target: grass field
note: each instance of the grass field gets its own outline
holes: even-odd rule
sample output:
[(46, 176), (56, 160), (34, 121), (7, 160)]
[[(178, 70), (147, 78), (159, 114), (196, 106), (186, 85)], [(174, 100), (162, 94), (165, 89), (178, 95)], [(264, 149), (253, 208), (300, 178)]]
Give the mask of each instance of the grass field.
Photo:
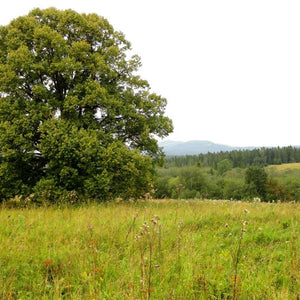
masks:
[(266, 168), (269, 169), (273, 169), (277, 171), (283, 171), (289, 169), (293, 169), (300, 170), (300, 163), (290, 163), (286, 164), (276, 165), (271, 165)]
[(148, 201), (133, 203), (111, 203), (72, 208), (38, 208), (10, 209), (3, 207), (0, 211), (0, 299), (6, 299), (257, 299), (299, 299), (299, 234), (300, 204), (284, 203), (279, 204), (214, 201)]

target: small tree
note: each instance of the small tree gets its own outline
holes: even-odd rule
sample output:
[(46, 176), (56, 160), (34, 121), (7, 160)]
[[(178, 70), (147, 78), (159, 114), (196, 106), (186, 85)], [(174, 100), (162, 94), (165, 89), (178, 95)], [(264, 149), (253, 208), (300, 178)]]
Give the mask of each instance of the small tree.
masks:
[(267, 187), (267, 183), (268, 177), (266, 171), (261, 167), (256, 166), (252, 166), (252, 167), (247, 168), (245, 174), (245, 180), (247, 187), (247, 189), (249, 196), (254, 197), (259, 197), (263, 200), (266, 200)]
[(15, 19), (8, 26), (0, 26), (0, 197), (7, 198), (17, 194), (40, 193), (46, 190), (71, 191), (103, 199), (117, 196), (132, 197), (139, 197), (147, 191), (151, 184), (154, 170), (154, 162), (162, 159), (162, 153), (157, 144), (156, 136), (165, 137), (172, 131), (172, 123), (164, 114), (167, 99), (150, 92), (149, 83), (135, 74), (141, 64), (138, 56), (127, 57), (131, 46), (121, 32), (116, 32), (107, 20), (95, 14), (79, 14), (71, 10), (61, 11), (51, 8), (45, 10), (35, 9), (26, 16)]

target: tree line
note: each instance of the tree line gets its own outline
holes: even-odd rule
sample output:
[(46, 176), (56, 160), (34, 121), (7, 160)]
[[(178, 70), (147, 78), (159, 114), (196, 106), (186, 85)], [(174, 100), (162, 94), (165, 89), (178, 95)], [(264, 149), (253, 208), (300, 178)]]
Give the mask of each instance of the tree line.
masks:
[(295, 163), (300, 162), (300, 148), (294, 147), (265, 148), (250, 150), (224, 152), (203, 154), (186, 156), (167, 157), (165, 167), (157, 169), (156, 192), (155, 196), (158, 198), (177, 198), (233, 199), (238, 200), (245, 199), (249, 200), (257, 198), (263, 201), (300, 201), (300, 168), (289, 168), (284, 172), (279, 172), (275, 167), (265, 167), (269, 165), (277, 165), (285, 163)]
[(157, 170), (158, 174), (155, 185), (155, 198), (190, 199), (217, 199), (240, 200), (252, 200), (257, 198), (260, 201), (300, 201), (300, 169), (289, 169), (282, 174), (271, 169), (258, 166), (252, 166), (245, 169), (237, 168), (231, 169), (222, 174), (214, 169), (196, 166), (186, 166), (182, 167), (161, 168)]
[(300, 147), (295, 147), (289, 146), (287, 147), (283, 147), (263, 148), (251, 150), (237, 150), (225, 152), (211, 153), (195, 155), (177, 156), (170, 156), (166, 157), (166, 167), (179, 167), (196, 165), (200, 165), (206, 167), (210, 167), (217, 170), (218, 164), (222, 161), (227, 160), (231, 163), (233, 168), (246, 168), (250, 166), (258, 166), (277, 165), (281, 164), (288, 163), (300, 162)]

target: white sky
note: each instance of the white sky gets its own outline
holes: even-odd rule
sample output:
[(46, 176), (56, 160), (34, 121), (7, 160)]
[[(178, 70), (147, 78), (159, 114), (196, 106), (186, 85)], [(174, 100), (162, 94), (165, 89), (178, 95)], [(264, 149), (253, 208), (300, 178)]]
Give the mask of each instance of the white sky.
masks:
[(132, 44), (133, 52), (141, 56), (143, 65), (139, 73), (143, 78), (148, 80), (153, 91), (167, 98), (168, 102), (166, 113), (173, 121), (175, 130), (167, 139), (178, 140), (209, 140), (214, 142), (237, 146), (273, 146), (300, 145), (300, 0), (208, 0), (204, 1), (198, 0), (89, 0), (74, 1), (64, 0), (8, 0), (1, 4), (0, 24), (5, 25), (18, 16), (25, 15), (35, 7), (46, 8), (51, 6), (61, 9), (71, 8), (79, 12), (92, 12), (107, 18), (116, 30), (121, 30)]

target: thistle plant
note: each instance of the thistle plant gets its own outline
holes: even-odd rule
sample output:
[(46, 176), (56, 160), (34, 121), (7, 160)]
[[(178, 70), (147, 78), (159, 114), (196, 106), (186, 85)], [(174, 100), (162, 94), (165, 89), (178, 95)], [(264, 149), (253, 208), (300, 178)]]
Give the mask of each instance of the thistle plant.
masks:
[(183, 222), (181, 222), (183, 221), (179, 222), (178, 226), (177, 243), (177, 264), (179, 272), (180, 275), (181, 269), (181, 246), (182, 236), (183, 226)]
[[(139, 245), (140, 257), (140, 277), (141, 293), (141, 297), (146, 296), (146, 299), (150, 299), (151, 293), (151, 279), (153, 267), (153, 261), (154, 252), (156, 249), (160, 249), (161, 246), (159, 224), (158, 225), (159, 217), (155, 215), (150, 221), (150, 223), (144, 222), (140, 229), (139, 233), (135, 237)], [(156, 269), (160, 267), (157, 263), (154, 267)], [(148, 258), (146, 257), (147, 253), (149, 256)]]
[[(248, 222), (247, 221), (243, 221), (239, 237), (238, 239), (238, 243), (236, 253), (234, 259), (234, 267), (233, 286), (233, 293), (232, 299), (234, 300), (238, 299), (238, 282), (239, 281), (238, 274), (238, 266), (241, 258), (242, 250), (242, 243), (244, 235), (246, 231), (246, 227), (248, 224)], [(248, 214), (249, 212), (246, 208), (244, 211), (244, 214)]]

